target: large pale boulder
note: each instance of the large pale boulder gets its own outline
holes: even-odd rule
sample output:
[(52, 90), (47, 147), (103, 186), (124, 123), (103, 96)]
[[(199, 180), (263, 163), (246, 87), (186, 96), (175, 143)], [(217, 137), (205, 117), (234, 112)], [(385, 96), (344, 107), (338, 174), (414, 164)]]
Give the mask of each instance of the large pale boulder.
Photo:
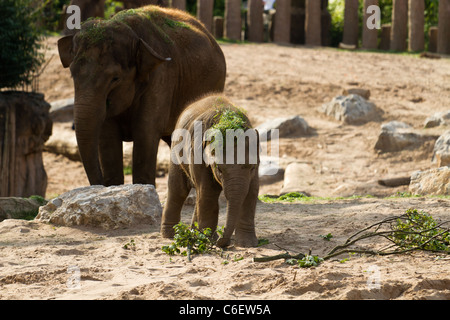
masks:
[(358, 94), (350, 94), (346, 96), (338, 96), (333, 98), (331, 102), (322, 105), (322, 111), (327, 115), (335, 118), (336, 120), (341, 121), (346, 124), (357, 125), (366, 123), (370, 121), (379, 120), (381, 112), (374, 103), (368, 101)]
[(291, 192), (307, 193), (304, 191), (310, 187), (309, 183), (313, 178), (315, 174), (315, 170), (311, 164), (298, 162), (293, 162), (288, 165), (285, 170), (283, 186), (280, 194), (285, 194)]
[(422, 171), (417, 171), (412, 174), (409, 188), (412, 193), (422, 195), (450, 195), (450, 167), (445, 166), (439, 168)]
[(101, 186), (93, 186), (78, 188), (65, 193), (50, 201), (44, 206), (40, 207), (36, 220), (64, 226), (85, 226), (100, 227), (104, 229), (115, 229), (121, 227), (126, 227), (139, 224), (152, 224), (159, 223), (162, 212), (162, 207), (157, 193), (153, 185), (145, 185), (133, 184), (107, 187)]

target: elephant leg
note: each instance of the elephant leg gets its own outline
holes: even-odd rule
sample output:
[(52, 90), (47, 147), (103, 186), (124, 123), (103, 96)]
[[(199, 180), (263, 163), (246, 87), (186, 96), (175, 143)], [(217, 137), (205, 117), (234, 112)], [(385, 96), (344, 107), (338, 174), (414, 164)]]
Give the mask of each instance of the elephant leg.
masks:
[(116, 123), (113, 120), (107, 121), (103, 124), (99, 139), (99, 154), (101, 166), (103, 173), (105, 186), (117, 185), (124, 184), (123, 161), (123, 147), (119, 129)]
[(133, 175), (133, 184), (150, 184), (155, 185), (156, 170), (157, 158), (157, 154), (159, 143), (159, 136), (155, 139), (156, 135), (149, 132), (145, 137), (134, 138), (133, 149), (133, 163), (132, 167)]
[(241, 214), (236, 226), (235, 233), (236, 245), (240, 247), (254, 247), (258, 245), (258, 240), (256, 236), (255, 227), (255, 215), (258, 193), (259, 190), (258, 185), (258, 181), (253, 180), (249, 188), (249, 191), (244, 201), (242, 208)]
[(171, 162), (169, 166), (168, 183), (168, 191), (167, 200), (164, 207), (161, 224), (161, 235), (166, 238), (172, 238), (174, 235), (174, 231), (173, 226), (180, 222), (182, 208), (185, 201), (190, 192), (191, 186), (189, 179), (183, 171), (180, 166)]
[(216, 182), (210, 169), (202, 165), (196, 165), (202, 172), (200, 179), (197, 179), (196, 186), (196, 193), (197, 197), (196, 201), (195, 212), (192, 220), (192, 224), (197, 222), (200, 230), (206, 228), (210, 228), (212, 232), (215, 232), (218, 223), (219, 207), (218, 199), (222, 190), (221, 186)]

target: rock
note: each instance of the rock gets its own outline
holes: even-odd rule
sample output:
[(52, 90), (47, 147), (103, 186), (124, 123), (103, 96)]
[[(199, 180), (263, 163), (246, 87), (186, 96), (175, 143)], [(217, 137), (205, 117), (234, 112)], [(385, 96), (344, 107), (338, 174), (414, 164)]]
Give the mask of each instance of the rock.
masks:
[(330, 102), (322, 105), (322, 111), (326, 114), (333, 117), (337, 120), (347, 124), (357, 125), (366, 123), (366, 122), (379, 120), (381, 111), (376, 107), (374, 103), (366, 101), (364, 98), (357, 94), (351, 94), (346, 96), (337, 96)]
[(369, 100), (370, 96), (370, 91), (369, 89), (357, 88), (350, 88), (348, 89), (344, 89), (343, 91), (343, 95), (357, 94), (358, 95), (362, 97), (366, 100)]
[(291, 192), (298, 192), (306, 194), (305, 189), (307, 189), (309, 185), (309, 177), (313, 177), (315, 173), (314, 169), (311, 165), (306, 163), (295, 162), (289, 164), (286, 168), (284, 175), (284, 179), (283, 186), (281, 190), (281, 194), (285, 194)]
[(31, 198), (9, 197), (0, 197), (0, 221), (3, 221), (5, 219), (31, 219), (35, 217), (38, 213), (39, 208), (42, 204), (38, 200)]
[(439, 126), (444, 125), (449, 125), (450, 127), (450, 111), (445, 111), (447, 112), (440, 112), (436, 113), (432, 116), (428, 117), (425, 121), (424, 126), (426, 128), (430, 128)]
[(159, 223), (162, 212), (162, 207), (157, 193), (153, 185), (145, 185), (133, 184), (107, 187), (101, 186), (93, 186), (78, 188), (65, 193), (54, 199), (49, 201), (46, 206), (40, 207), (36, 220), (64, 226), (85, 226), (100, 227), (104, 229), (115, 229), (121, 227), (127, 227), (140, 224), (152, 224)]
[(438, 138), (435, 143), (432, 160), (433, 163), (437, 163), (438, 168), (439, 167), (446, 166), (450, 166), (450, 130), (448, 130)]
[(401, 151), (401, 150), (417, 148), (423, 145), (424, 142), (430, 140), (437, 138), (431, 135), (423, 135), (416, 132), (412, 127), (405, 123), (396, 121), (392, 121), (382, 125), (380, 134), (374, 148), (382, 152), (390, 152)]
[(450, 195), (450, 167), (445, 166), (439, 168), (422, 171), (417, 171), (412, 174), (409, 188), (411, 193), (422, 195)]
[(271, 184), (283, 180), (284, 176), (285, 169), (280, 166), (279, 158), (277, 158), (266, 156), (260, 156), (259, 173), (259, 181), (260, 185)]
[(292, 137), (306, 136), (311, 134), (312, 130), (304, 119), (297, 115), (292, 117), (284, 118), (278, 118), (272, 119), (256, 127), (259, 133), (260, 141), (266, 141), (271, 140), (271, 129), (279, 129), (279, 138)]
[(73, 113), (74, 103), (74, 99), (73, 97), (68, 99), (64, 99), (53, 102), (50, 103), (51, 106), (50, 111), (50, 116), (54, 123), (55, 122), (73, 122)]
[(44, 150), (51, 153), (58, 154), (62, 155), (73, 161), (81, 161), (81, 158), (79, 154), (75, 132), (72, 128), (72, 124), (65, 122), (63, 123), (54, 123), (53, 128), (53, 133), (45, 144), (44, 146)]

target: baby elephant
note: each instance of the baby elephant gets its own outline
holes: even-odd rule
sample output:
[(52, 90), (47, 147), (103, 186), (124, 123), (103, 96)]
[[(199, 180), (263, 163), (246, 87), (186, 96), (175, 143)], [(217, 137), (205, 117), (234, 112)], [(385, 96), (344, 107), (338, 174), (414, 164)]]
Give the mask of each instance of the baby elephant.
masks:
[(246, 247), (256, 246), (258, 242), (255, 232), (255, 211), (259, 188), (258, 168), (259, 162), (259, 136), (257, 131), (251, 128), (251, 123), (243, 111), (234, 105), (226, 98), (219, 96), (209, 96), (198, 101), (189, 106), (180, 116), (176, 125), (176, 129), (172, 135), (171, 156), (168, 181), (168, 195), (162, 216), (161, 233), (163, 237), (170, 238), (174, 236), (173, 226), (179, 222), (182, 206), (192, 187), (196, 189), (197, 198), (192, 223), (197, 222), (200, 229), (209, 228), (213, 231), (217, 228), (219, 209), (218, 199), (222, 189), (227, 200), (227, 210), (226, 223), (222, 237), (217, 242), (217, 246), (224, 247), (230, 245), (231, 237), (235, 230), (235, 242), (237, 246)]

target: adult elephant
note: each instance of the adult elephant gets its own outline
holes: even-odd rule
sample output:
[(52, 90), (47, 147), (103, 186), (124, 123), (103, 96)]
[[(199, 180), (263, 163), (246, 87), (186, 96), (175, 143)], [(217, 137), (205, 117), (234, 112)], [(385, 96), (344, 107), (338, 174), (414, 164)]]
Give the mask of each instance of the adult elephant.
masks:
[(74, 35), (62, 38), (57, 42), (61, 61), (64, 67), (70, 67), (75, 89), (74, 116), (75, 128), (79, 151), (86, 172), (91, 185), (115, 185), (124, 183), (122, 141), (133, 141), (133, 183), (155, 184), (156, 162), (160, 138), (170, 144), (170, 137), (178, 117), (187, 104), (208, 93), (223, 91), (226, 73), (226, 65), (223, 53), (213, 37), (200, 22), (188, 14), (178, 10), (151, 6), (123, 11), (108, 20), (90, 20), (83, 24), (81, 30)]

